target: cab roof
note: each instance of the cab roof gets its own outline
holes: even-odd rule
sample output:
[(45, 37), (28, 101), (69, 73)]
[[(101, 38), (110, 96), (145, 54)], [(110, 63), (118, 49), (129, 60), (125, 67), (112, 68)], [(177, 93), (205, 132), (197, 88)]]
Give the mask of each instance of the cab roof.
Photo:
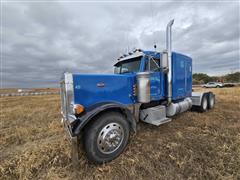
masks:
[(135, 50), (132, 52), (127, 53), (129, 54), (125, 54), (121, 56), (117, 59), (119, 61), (115, 64), (113, 65), (116, 66), (118, 64), (122, 62), (129, 61), (129, 60), (144, 56), (144, 55), (148, 55), (159, 56), (160, 53), (159, 52), (151, 51), (146, 51), (139, 49)]
[[(119, 64), (119, 63), (124, 62), (131, 61), (131, 59), (134, 59), (145, 55), (149, 56), (150, 55), (154, 57), (155, 58), (160, 58), (160, 56), (161, 52), (151, 51), (147, 51), (139, 49), (137, 49), (133, 51), (128, 53), (129, 54), (125, 54), (121, 56), (117, 59), (119, 61), (113, 65), (115, 66)], [(175, 52), (171, 52), (174, 54), (176, 54), (190, 58), (190, 57), (187, 56), (183, 54)]]

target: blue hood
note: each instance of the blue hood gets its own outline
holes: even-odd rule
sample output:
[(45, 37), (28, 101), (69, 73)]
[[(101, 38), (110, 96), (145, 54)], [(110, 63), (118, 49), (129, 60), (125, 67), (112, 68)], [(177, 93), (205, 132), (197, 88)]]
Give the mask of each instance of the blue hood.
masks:
[(134, 74), (121, 74), (123, 75), (117, 74), (73, 74), (74, 96), (74, 103), (76, 104), (80, 104), (82, 105), (87, 109), (91, 106), (98, 103), (109, 102), (114, 102), (121, 103), (125, 105), (129, 105), (135, 103), (135, 98), (133, 95), (133, 86), (135, 83), (136, 75)]

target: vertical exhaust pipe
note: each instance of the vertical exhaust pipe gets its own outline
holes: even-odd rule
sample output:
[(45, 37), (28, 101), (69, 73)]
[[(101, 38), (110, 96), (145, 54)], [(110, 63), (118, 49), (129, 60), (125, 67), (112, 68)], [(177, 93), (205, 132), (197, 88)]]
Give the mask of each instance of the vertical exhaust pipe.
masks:
[(174, 19), (172, 19), (168, 24), (166, 30), (166, 47), (168, 55), (168, 76), (167, 74), (168, 82), (168, 104), (171, 104), (172, 100), (172, 26), (174, 22)]

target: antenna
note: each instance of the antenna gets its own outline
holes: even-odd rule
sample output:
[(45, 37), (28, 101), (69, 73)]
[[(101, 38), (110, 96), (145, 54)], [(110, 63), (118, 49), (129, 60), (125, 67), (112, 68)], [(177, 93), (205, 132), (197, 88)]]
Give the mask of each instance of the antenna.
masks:
[(128, 24), (127, 27), (127, 33), (126, 31), (127, 35), (126, 33), (127, 46), (127, 55), (129, 52), (129, 36), (130, 28)]
[(155, 30), (153, 30), (154, 24), (153, 11), (153, 1), (151, 0), (150, 3), (151, 19), (151, 22), (152, 26), (151, 24), (152, 28), (153, 39), (153, 43), (155, 51), (156, 51), (156, 46), (157, 48), (156, 44), (156, 41), (155, 36), (153, 31)]

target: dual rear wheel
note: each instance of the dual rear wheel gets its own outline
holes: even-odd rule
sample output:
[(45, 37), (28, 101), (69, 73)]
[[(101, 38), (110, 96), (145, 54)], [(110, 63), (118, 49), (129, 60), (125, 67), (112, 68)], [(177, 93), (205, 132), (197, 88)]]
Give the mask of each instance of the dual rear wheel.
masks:
[(199, 108), (200, 112), (204, 112), (208, 110), (209, 109), (210, 109), (214, 108), (215, 102), (215, 97), (213, 93), (211, 92), (203, 94), (203, 96), (201, 102), (201, 106)]

